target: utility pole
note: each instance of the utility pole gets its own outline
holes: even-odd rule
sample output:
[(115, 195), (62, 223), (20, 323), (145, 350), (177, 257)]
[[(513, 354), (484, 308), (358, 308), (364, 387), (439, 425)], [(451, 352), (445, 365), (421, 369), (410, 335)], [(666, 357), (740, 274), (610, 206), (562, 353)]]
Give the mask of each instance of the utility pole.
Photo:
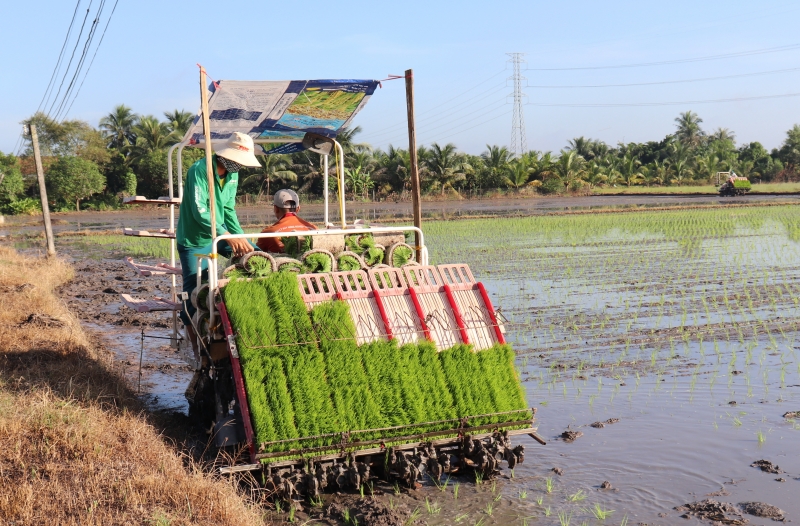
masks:
[[(414, 104), (413, 75), (413, 70), (409, 69), (405, 71), (406, 94), (407, 102), (407, 114), (409, 141), (410, 171), (411, 184), (412, 188), (412, 206), (414, 226), (421, 229), (421, 193), (418, 166), (415, 125)], [(415, 245), (416, 261), (422, 265), (422, 259), (421, 242), (419, 234), (415, 232)]]
[(39, 187), (45, 232), (47, 244), (47, 253), (48, 257), (52, 257), (56, 255), (54, 243), (54, 238), (51, 223), (42, 162), (39, 148), (38, 137), (35, 124), (31, 123), (29, 127), (33, 149)]
[(527, 96), (522, 92), (522, 81), (527, 79), (521, 75), (521, 64), (525, 62), (524, 57), (525, 53), (506, 53), (510, 58), (513, 68), (513, 75), (507, 79), (513, 81), (514, 92), (509, 96), (513, 96), (514, 102), (512, 121), (511, 146), (511, 150), (516, 156), (520, 156), (527, 151), (527, 145), (524, 118), (523, 105), (523, 98)]

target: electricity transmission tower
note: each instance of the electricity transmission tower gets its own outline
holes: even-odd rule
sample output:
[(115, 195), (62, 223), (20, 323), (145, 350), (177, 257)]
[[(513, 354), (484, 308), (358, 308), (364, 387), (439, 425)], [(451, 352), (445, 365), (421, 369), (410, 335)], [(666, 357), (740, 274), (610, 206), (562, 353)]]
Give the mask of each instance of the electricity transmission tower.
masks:
[(514, 93), (508, 96), (513, 96), (514, 102), (512, 121), (511, 144), (511, 150), (515, 155), (520, 156), (526, 152), (527, 145), (524, 118), (523, 105), (523, 98), (527, 96), (522, 92), (522, 81), (528, 80), (520, 74), (520, 65), (525, 62), (523, 57), (526, 53), (505, 53), (512, 58), (509, 59), (513, 66), (513, 75), (507, 79), (513, 81)]

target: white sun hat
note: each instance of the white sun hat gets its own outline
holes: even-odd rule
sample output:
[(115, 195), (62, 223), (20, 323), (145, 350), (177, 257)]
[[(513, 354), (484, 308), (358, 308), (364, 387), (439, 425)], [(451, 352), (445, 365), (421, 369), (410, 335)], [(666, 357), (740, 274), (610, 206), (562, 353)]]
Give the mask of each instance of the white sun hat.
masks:
[(249, 135), (235, 131), (222, 148), (215, 150), (217, 155), (246, 167), (260, 167), (260, 164), (254, 153), (254, 145), (253, 140)]

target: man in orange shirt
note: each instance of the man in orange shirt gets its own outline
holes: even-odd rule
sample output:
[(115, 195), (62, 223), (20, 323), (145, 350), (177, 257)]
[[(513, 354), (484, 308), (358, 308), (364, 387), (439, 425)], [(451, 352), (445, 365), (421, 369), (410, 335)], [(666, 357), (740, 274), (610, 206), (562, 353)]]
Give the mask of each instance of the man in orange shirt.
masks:
[[(299, 210), (299, 197), (293, 190), (287, 189), (282, 189), (275, 193), (273, 201), (274, 207), (274, 213), (277, 219), (277, 222), (263, 230), (262, 233), (285, 232), (315, 230), (318, 228), (313, 224), (303, 220), (296, 215)], [(262, 238), (257, 241), (258, 247), (267, 252), (280, 253), (284, 253), (284, 245), (279, 238)]]

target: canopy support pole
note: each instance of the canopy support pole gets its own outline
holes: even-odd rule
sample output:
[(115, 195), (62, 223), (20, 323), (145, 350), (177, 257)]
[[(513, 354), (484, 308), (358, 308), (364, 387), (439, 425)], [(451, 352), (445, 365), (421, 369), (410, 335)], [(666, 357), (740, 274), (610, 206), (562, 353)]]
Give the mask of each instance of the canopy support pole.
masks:
[[(210, 230), (212, 240), (217, 237), (216, 226), (215, 193), (215, 182), (216, 168), (213, 164), (212, 159), (212, 150), (207, 89), (207, 76), (205, 68), (200, 66), (200, 82), (201, 106), (206, 164), (208, 189), (209, 193)], [(216, 287), (216, 276), (217, 253), (215, 249), (210, 255), (208, 274), (209, 287), (212, 292)], [(209, 326), (214, 323), (214, 316), (213, 301), (214, 293), (209, 294), (209, 307), (210, 315)]]
[[(409, 69), (405, 71), (406, 96), (407, 100), (407, 114), (409, 141), (410, 174), (411, 184), (413, 221), (416, 228), (421, 230), (421, 196), (417, 154), (414, 109), (413, 69)], [(415, 245), (416, 261), (421, 264), (423, 260), (422, 247), (421, 241), (419, 233), (415, 233)]]
[(339, 153), (338, 158), (339, 164), (337, 168), (339, 177), (339, 194), (341, 221), (342, 229), (346, 229), (345, 200), (345, 185), (344, 162), (344, 154), (342, 146), (334, 138), (333, 142)]
[(323, 155), (324, 170), (323, 173), (323, 179), (324, 207), (324, 227), (327, 228), (329, 221), (329, 155)]

